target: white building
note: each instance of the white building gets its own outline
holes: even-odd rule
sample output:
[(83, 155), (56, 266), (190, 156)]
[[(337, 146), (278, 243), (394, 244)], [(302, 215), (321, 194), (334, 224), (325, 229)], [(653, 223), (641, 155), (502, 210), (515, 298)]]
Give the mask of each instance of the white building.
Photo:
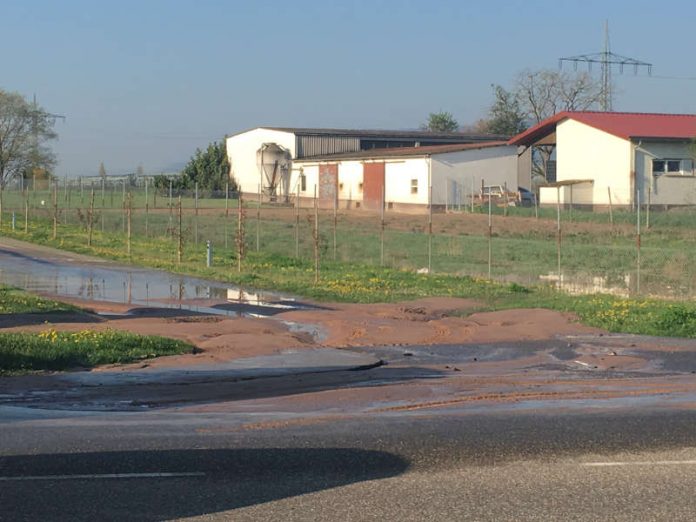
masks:
[(299, 173), (298, 184), (295, 188), (301, 198), (314, 198), (315, 189), (321, 206), (332, 206), (335, 199), (340, 207), (353, 208), (379, 209), (383, 200), (387, 209), (415, 210), (424, 209), (431, 203), (436, 207), (461, 204), (466, 205), (472, 192), (478, 192), (482, 184), (507, 186), (512, 191), (516, 191), (519, 184), (517, 147), (509, 145), (504, 141), (493, 142), (380, 149), (307, 158), (294, 163)]
[(265, 194), (274, 198), (282, 198), (295, 193), (300, 180), (299, 163), (311, 158), (316, 159), (338, 154), (366, 152), (385, 149), (480, 143), (507, 137), (461, 133), (439, 133), (420, 131), (349, 130), (341, 129), (313, 129), (262, 127), (240, 133), (227, 138), (227, 151), (231, 168), (231, 174), (245, 193), (258, 193), (260, 189)]
[(555, 204), (560, 196), (560, 204), (587, 205), (607, 205), (632, 206), (638, 202), (659, 205), (683, 205), (696, 203), (696, 178), (694, 168), (694, 138), (696, 134), (696, 115), (601, 112), (561, 112), (511, 139), (511, 144), (529, 148), (537, 146), (555, 146), (556, 174), (556, 187), (540, 187), (540, 203)]

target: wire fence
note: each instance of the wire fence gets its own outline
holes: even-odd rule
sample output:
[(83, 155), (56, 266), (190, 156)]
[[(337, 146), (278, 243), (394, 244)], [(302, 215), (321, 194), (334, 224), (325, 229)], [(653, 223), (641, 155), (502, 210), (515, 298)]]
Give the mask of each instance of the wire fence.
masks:
[(121, 244), (129, 252), (134, 239), (150, 239), (157, 255), (179, 260), (184, 252), (196, 252), (206, 264), (205, 247), (210, 244), (215, 258), (238, 259), (241, 253), (253, 252), (311, 260), (316, 264), (331, 262), (354, 263), (437, 274), (463, 275), (522, 284), (549, 284), (571, 293), (609, 293), (617, 295), (689, 299), (696, 296), (696, 206), (663, 210), (640, 204), (633, 209), (613, 209), (612, 213), (557, 206), (548, 208), (514, 206), (493, 201), (474, 201), (457, 195), (457, 203), (415, 214), (400, 213), (383, 208), (377, 211), (339, 209), (337, 204), (310, 198), (291, 197), (286, 203), (270, 202), (264, 194), (243, 195), (241, 209), (239, 195), (230, 190), (212, 191), (186, 190), (101, 182), (90, 184), (58, 181), (51, 183), (6, 187), (0, 193), (0, 230), (29, 231), (41, 227), (57, 238), (67, 232), (83, 234), (85, 243), (93, 246)]

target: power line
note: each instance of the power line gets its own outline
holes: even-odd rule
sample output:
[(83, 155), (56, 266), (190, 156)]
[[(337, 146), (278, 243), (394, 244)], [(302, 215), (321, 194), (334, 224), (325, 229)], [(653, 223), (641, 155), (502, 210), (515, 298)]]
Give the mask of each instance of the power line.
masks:
[(612, 111), (613, 98), (611, 78), (613, 67), (618, 65), (620, 73), (623, 74), (624, 68), (628, 67), (633, 69), (634, 75), (638, 74), (639, 69), (643, 68), (647, 69), (648, 75), (651, 77), (653, 64), (613, 53), (610, 49), (608, 22), (605, 20), (605, 34), (604, 49), (601, 53), (586, 54), (567, 57), (563, 57), (559, 59), (559, 67), (562, 68), (564, 63), (572, 63), (575, 71), (579, 64), (586, 64), (589, 72), (592, 72), (592, 64), (599, 64), (601, 68), (601, 81), (602, 85), (601, 96), (601, 110), (606, 111)]

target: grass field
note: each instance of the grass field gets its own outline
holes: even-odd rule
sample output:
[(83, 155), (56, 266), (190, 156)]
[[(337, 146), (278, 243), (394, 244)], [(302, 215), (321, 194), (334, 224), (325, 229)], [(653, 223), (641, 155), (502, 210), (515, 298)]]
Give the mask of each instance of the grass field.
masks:
[(85, 330), (78, 332), (58, 332), (49, 329), (41, 333), (0, 333), (0, 375), (9, 375), (40, 371), (56, 371), (80, 368), (90, 368), (98, 365), (116, 363), (126, 363), (166, 355), (172, 355), (191, 352), (191, 346), (183, 342), (161, 337), (143, 336), (110, 330), (100, 331)]
[[(83, 227), (61, 225), (59, 239), (51, 240), (51, 223), (34, 222), (26, 235), (21, 231), (3, 231), (15, 237), (76, 252), (96, 255), (104, 258), (224, 281), (247, 288), (270, 289), (326, 301), (355, 302), (391, 302), (430, 296), (449, 296), (475, 298), (482, 302), (482, 310), (490, 310), (525, 307), (539, 307), (574, 313), (585, 323), (612, 331), (657, 335), (696, 337), (696, 303), (665, 301), (640, 297), (630, 299), (608, 295), (571, 296), (546, 285), (528, 286), (489, 280), (485, 278), (443, 273), (419, 274), (412, 270), (376, 266), (374, 262), (333, 261), (329, 248), (324, 248), (319, 280), (315, 283), (314, 262), (307, 256), (296, 258), (263, 249), (259, 252), (249, 251), (242, 264), (243, 271), (237, 272), (237, 260), (230, 248), (218, 254), (212, 267), (205, 267), (205, 245), (187, 243), (181, 263), (177, 263), (175, 243), (168, 236), (146, 237), (140, 234), (133, 237), (130, 257), (124, 247), (124, 236), (121, 232), (106, 233), (96, 232), (92, 247), (86, 246)], [(366, 256), (379, 254), (372, 249)], [(599, 248), (590, 242), (589, 248)], [(301, 248), (309, 248), (304, 241)]]

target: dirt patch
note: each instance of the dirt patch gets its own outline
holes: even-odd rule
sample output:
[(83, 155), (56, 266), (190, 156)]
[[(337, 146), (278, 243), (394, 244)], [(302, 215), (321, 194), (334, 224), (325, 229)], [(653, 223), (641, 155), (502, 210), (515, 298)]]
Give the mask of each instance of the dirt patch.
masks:
[[(39, 332), (51, 328), (62, 331), (117, 329), (144, 335), (160, 335), (187, 341), (200, 349), (200, 353), (160, 358), (146, 363), (150, 366), (170, 367), (194, 364), (211, 364), (240, 358), (268, 355), (290, 349), (325, 347), (351, 347), (385, 345), (423, 345), (481, 343), (550, 339), (560, 335), (594, 333), (598, 330), (578, 324), (571, 315), (540, 309), (526, 309), (467, 314), (481, 308), (481, 303), (473, 300), (450, 298), (428, 298), (409, 302), (389, 304), (333, 304), (329, 309), (292, 311), (279, 314), (271, 318), (233, 318), (213, 316), (147, 317), (80, 315), (67, 319), (65, 314), (57, 315), (46, 314), (41, 324), (6, 323), (0, 331), (20, 331)], [(73, 300), (74, 304), (88, 305), (94, 312), (123, 314), (129, 311), (121, 305), (95, 302), (86, 303)], [(123, 369), (132, 369), (139, 365), (125, 365)]]

